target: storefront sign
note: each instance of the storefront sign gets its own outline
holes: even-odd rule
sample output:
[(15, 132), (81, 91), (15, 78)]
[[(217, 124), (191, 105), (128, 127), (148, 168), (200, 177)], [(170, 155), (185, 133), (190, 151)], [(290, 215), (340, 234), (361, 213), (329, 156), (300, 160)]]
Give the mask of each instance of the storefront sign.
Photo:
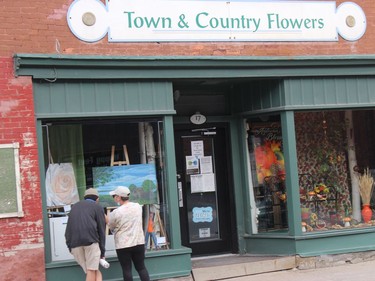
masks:
[(108, 35), (108, 42), (173, 41), (338, 41), (339, 35), (348, 41), (355, 41), (362, 37), (366, 29), (366, 18), (364, 12), (357, 4), (346, 2), (337, 7), (335, 1), (240, 1), (195, 1), (159, 0), (107, 0), (105, 4), (97, 0), (76, 0), (71, 4), (67, 16), (68, 23), (71, 30), (79, 39), (89, 42), (98, 41)]

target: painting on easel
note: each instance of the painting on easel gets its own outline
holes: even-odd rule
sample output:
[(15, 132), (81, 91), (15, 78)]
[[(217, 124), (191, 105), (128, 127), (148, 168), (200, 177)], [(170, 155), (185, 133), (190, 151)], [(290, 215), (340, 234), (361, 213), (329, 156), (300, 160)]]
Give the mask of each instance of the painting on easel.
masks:
[(99, 193), (100, 203), (103, 207), (115, 206), (115, 203), (109, 193), (109, 192), (113, 190), (118, 186), (126, 186), (131, 190), (130, 201), (137, 202), (142, 205), (149, 204), (158, 204), (156, 171), (155, 164), (134, 164), (132, 165), (116, 166), (94, 167), (93, 170), (93, 182), (94, 188), (97, 188)]

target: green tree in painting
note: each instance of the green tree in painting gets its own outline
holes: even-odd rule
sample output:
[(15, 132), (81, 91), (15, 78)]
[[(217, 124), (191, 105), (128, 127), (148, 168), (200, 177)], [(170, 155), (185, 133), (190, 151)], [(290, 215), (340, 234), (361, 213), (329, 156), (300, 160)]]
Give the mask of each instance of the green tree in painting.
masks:
[(151, 180), (145, 180), (142, 184), (142, 186), (138, 187), (134, 184), (129, 185), (129, 189), (131, 192), (130, 199), (131, 201), (140, 203), (141, 205), (146, 204), (152, 204), (156, 203), (157, 199), (156, 193), (157, 187), (155, 183)]
[(96, 168), (97, 175), (94, 179), (94, 183), (93, 184), (95, 188), (97, 188), (101, 186), (103, 186), (107, 183), (111, 181), (114, 174), (112, 167), (99, 167), (101, 168)]
[(151, 192), (155, 190), (156, 188), (156, 186), (152, 180), (145, 180), (142, 184), (142, 188), (144, 192)]

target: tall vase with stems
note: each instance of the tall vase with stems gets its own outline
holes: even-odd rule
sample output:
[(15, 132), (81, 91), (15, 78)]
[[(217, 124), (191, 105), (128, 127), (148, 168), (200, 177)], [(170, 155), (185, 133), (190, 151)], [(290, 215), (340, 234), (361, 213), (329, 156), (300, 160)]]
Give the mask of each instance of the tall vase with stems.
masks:
[(366, 223), (370, 221), (372, 216), (372, 210), (370, 206), (371, 196), (372, 196), (373, 186), (374, 180), (370, 171), (368, 167), (367, 169), (365, 169), (363, 173), (358, 176), (359, 184), (359, 190), (363, 204), (363, 207), (361, 212), (363, 220)]

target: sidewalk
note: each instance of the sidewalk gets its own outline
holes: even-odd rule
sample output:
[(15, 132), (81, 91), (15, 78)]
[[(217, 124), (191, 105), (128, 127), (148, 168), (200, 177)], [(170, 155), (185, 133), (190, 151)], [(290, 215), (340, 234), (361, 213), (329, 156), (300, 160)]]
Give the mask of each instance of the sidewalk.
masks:
[(276, 272), (245, 276), (226, 279), (221, 280), (236, 281), (309, 281), (343, 281), (364, 280), (368, 281), (375, 280), (375, 260), (370, 261), (362, 262), (354, 264), (337, 265), (337, 266), (314, 269), (310, 269), (300, 270), (296, 269), (280, 271)]

